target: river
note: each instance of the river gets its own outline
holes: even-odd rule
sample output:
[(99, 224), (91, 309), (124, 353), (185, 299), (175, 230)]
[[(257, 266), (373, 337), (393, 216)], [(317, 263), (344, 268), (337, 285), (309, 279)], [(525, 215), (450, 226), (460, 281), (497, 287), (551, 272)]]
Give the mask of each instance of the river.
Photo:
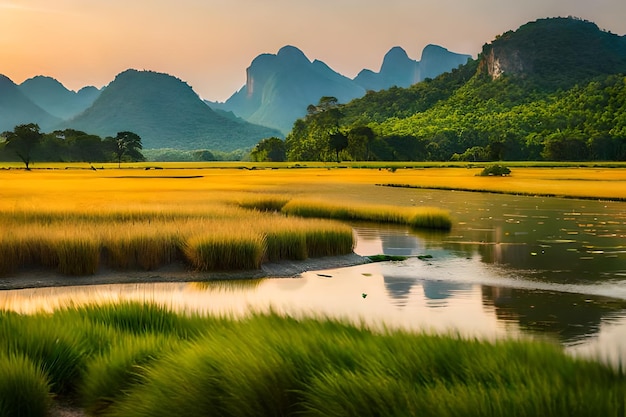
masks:
[(262, 312), (272, 310), (293, 315), (301, 314), (338, 317), (376, 327), (399, 327), (414, 330), (452, 333), (467, 337), (496, 339), (502, 337), (530, 337), (559, 343), (572, 354), (585, 355), (616, 363), (626, 358), (626, 203), (462, 192), (380, 188), (376, 199), (402, 205), (431, 205), (449, 209), (455, 218), (451, 232), (427, 232), (410, 230), (404, 227), (357, 223), (352, 224), (357, 240), (356, 253), (363, 255), (385, 254), (407, 256), (405, 261), (377, 263), (324, 271), (310, 271), (297, 278), (290, 278), (192, 283), (129, 284), (14, 290), (0, 292), (0, 304), (20, 312), (86, 302), (128, 300), (155, 301), (182, 311), (197, 311), (237, 316), (254, 311)]

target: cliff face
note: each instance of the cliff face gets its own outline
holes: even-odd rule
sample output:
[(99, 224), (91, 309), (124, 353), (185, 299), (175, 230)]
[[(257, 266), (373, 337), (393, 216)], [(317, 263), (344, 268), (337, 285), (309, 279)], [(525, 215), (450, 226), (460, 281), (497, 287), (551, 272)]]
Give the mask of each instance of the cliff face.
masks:
[(484, 49), (479, 66), (479, 71), (488, 74), (493, 80), (500, 78), (503, 74), (507, 74), (519, 76), (532, 72), (532, 66), (530, 62), (523, 59), (521, 52), (517, 49), (501, 48), (491, 46), (491, 47)]
[(567, 88), (575, 83), (603, 75), (626, 72), (626, 37), (616, 35), (599, 29), (594, 23), (575, 18), (547, 18), (525, 24), (515, 31), (509, 31), (496, 38), (492, 43), (484, 45), (480, 56), (479, 73), (485, 74), (494, 79), (507, 75), (527, 77), (533, 77), (544, 88), (552, 89)]

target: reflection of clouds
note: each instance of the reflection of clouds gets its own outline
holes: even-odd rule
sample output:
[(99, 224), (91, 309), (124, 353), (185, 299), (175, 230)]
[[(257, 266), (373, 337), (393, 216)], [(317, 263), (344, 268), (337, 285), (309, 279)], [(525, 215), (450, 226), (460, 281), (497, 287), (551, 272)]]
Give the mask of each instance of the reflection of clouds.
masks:
[(406, 305), (411, 295), (412, 290), (415, 285), (421, 284), (425, 301), (426, 307), (445, 307), (448, 299), (463, 291), (467, 292), (472, 290), (472, 284), (467, 284), (457, 283), (449, 281), (429, 280), (423, 280), (402, 276), (383, 276), (385, 289), (387, 293), (394, 301), (394, 305), (402, 307)]
[(381, 254), (403, 256), (419, 254), (419, 250), (424, 246), (420, 238), (406, 227), (394, 225), (377, 225), (358, 224), (352, 226), (357, 238), (357, 245), (354, 252), (363, 255), (374, 255)]
[(407, 304), (412, 288), (415, 284), (417, 280), (409, 278), (404, 278), (384, 277), (384, 284), (386, 291), (390, 297), (394, 300), (394, 305), (401, 307), (405, 306)]
[(498, 319), (504, 322), (517, 322), (521, 328), (534, 334), (548, 335), (554, 337), (564, 344), (569, 345), (577, 344), (588, 338), (596, 337), (600, 331), (602, 322), (617, 315), (622, 317), (626, 311), (626, 302), (602, 297), (571, 293), (564, 293), (531, 289), (493, 287), (488, 286), (482, 286), (483, 304), (494, 308)]

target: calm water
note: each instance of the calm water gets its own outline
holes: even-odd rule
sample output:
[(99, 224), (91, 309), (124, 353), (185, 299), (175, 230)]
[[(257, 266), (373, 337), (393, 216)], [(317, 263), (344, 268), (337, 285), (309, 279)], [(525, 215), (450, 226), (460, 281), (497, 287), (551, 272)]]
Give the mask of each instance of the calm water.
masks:
[(22, 311), (100, 300), (152, 300), (185, 311), (203, 311), (237, 316), (252, 311), (276, 310), (292, 314), (311, 314), (339, 317), (376, 326), (383, 325), (430, 331), (453, 332), (468, 336), (494, 338), (508, 336), (548, 339), (563, 344), (571, 353), (597, 356), (615, 362), (626, 359), (626, 203), (507, 196), (473, 193), (380, 188), (375, 198), (400, 205), (432, 205), (451, 209), (456, 223), (449, 233), (414, 232), (405, 228), (363, 224), (353, 224), (358, 241), (356, 252), (365, 255), (380, 253), (411, 256), (409, 260), (306, 273), (300, 278), (206, 283), (116, 285), (0, 291), (0, 305)]

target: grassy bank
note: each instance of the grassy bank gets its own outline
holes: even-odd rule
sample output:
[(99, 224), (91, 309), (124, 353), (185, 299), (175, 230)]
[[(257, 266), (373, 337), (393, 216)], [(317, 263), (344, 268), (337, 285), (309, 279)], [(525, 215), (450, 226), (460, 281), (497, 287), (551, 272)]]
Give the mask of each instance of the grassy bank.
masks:
[[(391, 330), (381, 333), (333, 320), (284, 318), (274, 315), (255, 315), (239, 320), (178, 314), (150, 304), (125, 303), (62, 309), (50, 314), (20, 315), (9, 312), (0, 313), (0, 370), (10, 366), (13, 381), (29, 381), (32, 411), (4, 415), (41, 416), (51, 396), (72, 397), (93, 416), (296, 416), (378, 416), (382, 415), (423, 416), (624, 416), (626, 400), (626, 379), (623, 373), (597, 363), (569, 357), (558, 347), (537, 342), (464, 340), (454, 336), (432, 336)], [(14, 410), (24, 384), (9, 385), (4, 377), (0, 385), (0, 410)]]

